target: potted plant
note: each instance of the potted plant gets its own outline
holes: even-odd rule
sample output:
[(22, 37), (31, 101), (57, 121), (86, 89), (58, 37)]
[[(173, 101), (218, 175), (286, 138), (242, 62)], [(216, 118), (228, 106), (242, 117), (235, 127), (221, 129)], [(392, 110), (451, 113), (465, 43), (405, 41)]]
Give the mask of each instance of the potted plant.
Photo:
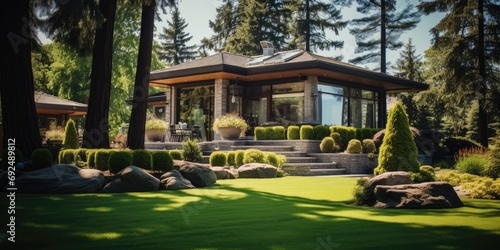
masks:
[(245, 120), (236, 114), (227, 114), (217, 117), (215, 120), (213, 126), (214, 131), (221, 135), (222, 139), (231, 140), (237, 140), (240, 136), (244, 136), (247, 129), (248, 125)]
[(54, 128), (56, 127), (51, 126), (51, 129), (47, 130), (45, 133), (45, 137), (48, 144), (62, 144), (62, 143), (64, 136), (64, 129), (63, 129), (60, 127)]
[(148, 140), (149, 141), (153, 142), (154, 141), (162, 141), (168, 127), (168, 124), (164, 121), (160, 119), (156, 118), (152, 118), (152, 119), (147, 120), (145, 126), (145, 133)]

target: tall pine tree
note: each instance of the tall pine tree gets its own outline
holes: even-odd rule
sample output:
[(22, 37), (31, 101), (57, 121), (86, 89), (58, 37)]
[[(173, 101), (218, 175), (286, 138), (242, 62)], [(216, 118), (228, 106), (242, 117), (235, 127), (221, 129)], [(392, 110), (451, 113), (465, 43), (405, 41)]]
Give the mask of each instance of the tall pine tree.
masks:
[(408, 5), (401, 11), (396, 10), (396, 0), (357, 0), (359, 7), (356, 8), (358, 12), (365, 15), (364, 17), (351, 20), (351, 24), (356, 27), (349, 31), (355, 36), (357, 46), (354, 52), (363, 54), (348, 61), (351, 63), (358, 64), (380, 62), (380, 71), (386, 73), (387, 62), (386, 57), (386, 49), (395, 50), (401, 48), (404, 44), (398, 40), (402, 33), (416, 27), (420, 20), (420, 12), (411, 10), (415, 7)]
[(159, 36), (161, 41), (160, 44), (161, 49), (159, 53), (160, 59), (172, 64), (176, 65), (184, 62), (189, 61), (196, 59), (197, 52), (196, 49), (196, 45), (187, 46), (193, 35), (189, 35), (185, 30), (188, 25), (185, 20), (185, 19), (180, 16), (179, 8), (175, 6), (172, 12), (172, 17), (170, 21), (167, 21), (168, 26), (163, 28), (163, 33)]

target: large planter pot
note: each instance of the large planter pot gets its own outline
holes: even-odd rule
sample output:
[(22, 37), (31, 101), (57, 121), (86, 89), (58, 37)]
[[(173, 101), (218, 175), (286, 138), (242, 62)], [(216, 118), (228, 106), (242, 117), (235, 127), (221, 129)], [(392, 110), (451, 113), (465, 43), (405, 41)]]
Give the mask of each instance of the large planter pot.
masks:
[(236, 140), (240, 137), (241, 131), (241, 129), (237, 127), (220, 127), (218, 128), (219, 134), (220, 134), (222, 139), (227, 140)]
[(146, 130), (145, 133), (146, 136), (148, 141), (151, 142), (163, 141), (163, 139), (165, 135), (165, 130)]

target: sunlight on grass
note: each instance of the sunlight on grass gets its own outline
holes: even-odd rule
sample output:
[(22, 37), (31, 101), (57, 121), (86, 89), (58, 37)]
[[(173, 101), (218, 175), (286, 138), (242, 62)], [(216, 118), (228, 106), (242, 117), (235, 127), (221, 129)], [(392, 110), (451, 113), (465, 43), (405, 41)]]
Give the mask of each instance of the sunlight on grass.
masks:
[(69, 227), (67, 225), (51, 224), (47, 224), (29, 223), (23, 223), (23, 227), (24, 226), (35, 228), (52, 229), (65, 229)]
[(80, 232), (76, 233), (75, 234), (75, 235), (84, 237), (90, 240), (112, 240), (120, 238), (122, 235), (119, 233), (110, 232), (100, 233), (99, 233)]
[(93, 212), (109, 212), (114, 210), (113, 208), (107, 207), (92, 207), (88, 208), (85, 208), (85, 210)]

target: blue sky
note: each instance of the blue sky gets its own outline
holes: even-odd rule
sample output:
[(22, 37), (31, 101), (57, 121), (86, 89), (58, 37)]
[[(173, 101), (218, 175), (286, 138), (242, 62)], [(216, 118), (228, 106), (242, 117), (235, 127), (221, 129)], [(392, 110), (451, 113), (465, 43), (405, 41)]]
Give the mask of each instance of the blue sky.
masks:
[[(179, 7), (181, 15), (188, 24), (187, 30), (194, 38), (190, 41), (194, 44), (199, 44), (202, 37), (209, 37), (213, 34), (208, 25), (209, 20), (214, 20), (216, 13), (216, 7), (222, 4), (222, 0), (179, 0)], [(428, 16), (422, 16), (421, 21), (416, 28), (402, 35), (400, 41), (407, 43), (409, 38), (412, 38), (413, 43), (416, 47), (418, 54), (422, 54), (430, 45), (431, 36), (429, 30), (442, 18), (443, 14), (436, 14)], [(350, 34), (348, 29), (344, 29), (337, 37), (332, 32), (329, 36), (336, 40), (344, 40), (344, 47), (342, 50), (322, 51), (316, 53), (324, 56), (333, 56), (344, 55), (344, 63), (349, 59), (354, 57), (355, 42), (354, 37)], [(355, 10), (355, 2), (352, 7), (342, 11), (344, 20), (347, 20), (359, 17), (360, 14)], [(393, 62), (400, 57), (399, 52), (388, 51), (387, 60)], [(158, 33), (162, 28), (166, 23), (168, 16), (162, 16), (163, 22), (156, 24)], [(407, 0), (405, 1), (399, 1), (403, 7), (408, 3), (415, 5), (418, 4), (418, 0)], [(366, 65), (371, 69), (376, 65)]]

